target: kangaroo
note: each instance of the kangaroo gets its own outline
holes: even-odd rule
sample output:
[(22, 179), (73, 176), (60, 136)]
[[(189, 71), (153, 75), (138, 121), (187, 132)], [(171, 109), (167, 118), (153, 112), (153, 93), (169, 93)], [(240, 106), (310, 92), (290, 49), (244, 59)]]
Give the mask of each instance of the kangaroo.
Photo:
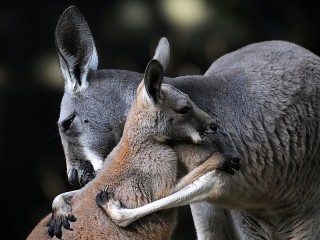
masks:
[[(63, 234), (66, 239), (170, 239), (175, 225), (175, 214), (173, 210), (159, 212), (142, 220), (129, 228), (117, 228), (101, 210), (96, 203), (103, 209), (106, 207), (105, 202), (111, 194), (107, 191), (114, 189), (114, 194), (120, 196), (125, 206), (136, 207), (160, 198), (166, 195), (169, 190), (174, 187), (177, 176), (177, 158), (174, 149), (169, 145), (167, 140), (176, 141), (187, 141), (197, 144), (201, 144), (208, 134), (213, 134), (217, 128), (216, 123), (212, 117), (201, 110), (183, 93), (167, 84), (162, 85), (163, 73), (163, 66), (154, 58), (148, 65), (144, 78), (137, 90), (137, 96), (129, 112), (122, 137), (119, 143), (106, 159), (106, 163), (99, 172), (95, 179), (74, 195), (71, 202), (74, 212), (78, 219), (72, 226), (73, 231), (69, 231)], [(210, 170), (219, 169), (229, 172), (239, 168), (238, 162), (233, 159), (225, 159), (220, 153), (214, 153), (209, 159), (180, 181), (178, 185), (194, 181)], [(47, 217), (31, 232), (28, 239), (46, 239), (50, 238), (46, 230)], [(191, 179), (184, 179), (191, 175)]]
[[(319, 239), (319, 202), (320, 194), (319, 173), (320, 166), (319, 129), (320, 104), (318, 96), (320, 89), (320, 58), (313, 53), (295, 44), (283, 41), (266, 41), (249, 45), (221, 57), (212, 64), (204, 75), (163, 78), (165, 82), (188, 94), (195, 104), (224, 124), (223, 136), (227, 147), (241, 158), (241, 170), (232, 177), (217, 171), (212, 174), (216, 180), (212, 186), (209, 201), (190, 204), (198, 239)], [(56, 41), (62, 71), (65, 81), (65, 91), (61, 104), (60, 122), (64, 123), (59, 129), (66, 157), (68, 178), (71, 183), (78, 183), (82, 186), (94, 178), (96, 172), (102, 165), (103, 161), (121, 137), (125, 120), (130, 106), (136, 94), (135, 90), (142, 78), (140, 73), (121, 70), (97, 70), (98, 60), (93, 38), (86, 21), (77, 8), (71, 7), (62, 14), (56, 29)], [(67, 226), (72, 218), (72, 210), (67, 203), (74, 193), (57, 196), (53, 204), (53, 212), (49, 229), (60, 229), (62, 224)], [(161, 41), (156, 50), (165, 64), (169, 62), (169, 45), (167, 41)], [(186, 165), (192, 163), (192, 159), (186, 159)], [(198, 149), (200, 154), (207, 146)]]

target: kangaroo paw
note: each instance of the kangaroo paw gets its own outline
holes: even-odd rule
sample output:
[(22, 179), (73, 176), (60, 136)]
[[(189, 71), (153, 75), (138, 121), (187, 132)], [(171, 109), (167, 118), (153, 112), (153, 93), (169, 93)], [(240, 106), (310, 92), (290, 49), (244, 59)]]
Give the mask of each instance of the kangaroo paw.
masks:
[(107, 187), (106, 189), (102, 191), (96, 195), (96, 202), (100, 208), (102, 208), (107, 214), (109, 211), (110, 207), (116, 208), (119, 209), (123, 208), (123, 207), (120, 201), (116, 200), (115, 200), (113, 191), (108, 191)]
[(122, 203), (114, 198), (114, 194), (112, 191), (108, 191), (108, 189), (106, 189), (97, 194), (96, 198), (96, 202), (98, 206), (102, 209), (115, 224), (121, 227), (125, 227), (129, 225), (132, 221), (126, 219), (125, 212), (127, 210), (122, 204)]
[(72, 214), (71, 210), (69, 211), (65, 211), (65, 209), (54, 209), (52, 213), (51, 219), (49, 221), (47, 227), (48, 225), (48, 232), (51, 237), (55, 236), (60, 239), (61, 239), (62, 235), (62, 226), (66, 229), (71, 230), (73, 230), (72, 229), (69, 222), (73, 222), (77, 220), (76, 219), (74, 215)]
[(58, 195), (54, 200), (52, 206), (52, 213), (51, 218), (47, 224), (48, 228), (48, 232), (51, 237), (55, 236), (60, 239), (61, 239), (62, 235), (62, 227), (66, 228), (64, 229), (73, 230), (70, 226), (70, 222), (72, 222), (76, 221), (76, 219), (72, 212), (72, 208), (69, 201), (72, 196), (73, 196), (74, 192), (68, 192), (70, 193), (66, 193)]
[(235, 156), (225, 154), (224, 156), (225, 160), (222, 169), (223, 171), (232, 175), (234, 175), (234, 170), (239, 171), (240, 169), (240, 159), (237, 157), (233, 157)]

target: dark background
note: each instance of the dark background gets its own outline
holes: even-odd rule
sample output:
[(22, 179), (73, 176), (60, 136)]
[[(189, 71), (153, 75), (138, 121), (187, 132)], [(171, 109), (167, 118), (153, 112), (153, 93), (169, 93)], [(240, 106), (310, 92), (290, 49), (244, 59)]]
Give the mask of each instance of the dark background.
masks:
[[(63, 81), (61, 77), (54, 42), (54, 32), (56, 24), (64, 9), (73, 4), (77, 5), (87, 20), (95, 40), (99, 57), (99, 68), (110, 68), (125, 69), (142, 72), (152, 56), (158, 40), (164, 35), (170, 40), (172, 57), (167, 75), (172, 77), (189, 74), (203, 74), (213, 61), (224, 54), (251, 43), (268, 40), (287, 40), (298, 44), (320, 55), (320, 15), (315, 5), (317, 1), (241, 0), (218, 0), (214, 1), (196, 0), (126, 1), (24, 1), (0, 0), (0, 150), (1, 216), (2, 222), (1, 239), (25, 239), (37, 222), (51, 210), (51, 202), (57, 194), (73, 189), (67, 182), (65, 162), (56, 124), (59, 114), (59, 106), (63, 91)], [(189, 219), (188, 206), (179, 211), (182, 217), (174, 239), (194, 239), (194, 229)]]

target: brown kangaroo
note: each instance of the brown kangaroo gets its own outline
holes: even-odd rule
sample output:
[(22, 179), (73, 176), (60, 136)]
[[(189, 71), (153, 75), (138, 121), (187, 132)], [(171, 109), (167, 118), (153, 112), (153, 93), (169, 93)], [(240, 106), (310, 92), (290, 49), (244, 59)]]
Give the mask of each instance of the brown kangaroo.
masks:
[[(66, 227), (74, 231), (63, 231), (63, 239), (70, 239), (170, 239), (175, 225), (175, 210), (171, 209), (157, 212), (139, 220), (127, 227), (121, 228), (114, 224), (105, 213), (110, 193), (115, 194), (125, 207), (134, 208), (141, 206), (166, 196), (174, 190), (177, 179), (177, 166), (178, 162), (177, 155), (169, 141), (182, 141), (201, 145), (205, 140), (214, 141), (214, 135), (217, 125), (213, 118), (201, 110), (192, 102), (188, 96), (170, 85), (162, 84), (163, 76), (163, 66), (154, 58), (148, 65), (143, 79), (137, 90), (137, 96), (128, 115), (123, 134), (120, 141), (107, 158), (104, 165), (93, 180), (75, 194), (70, 203), (77, 221)], [(233, 174), (233, 168), (239, 170), (239, 163), (235, 159), (227, 158), (222, 154), (215, 153), (207, 160), (198, 166), (179, 182), (178, 186), (188, 184), (213, 169), (220, 169)], [(51, 239), (48, 233), (47, 224), (51, 216), (51, 214), (40, 221), (30, 234), (27, 239)]]

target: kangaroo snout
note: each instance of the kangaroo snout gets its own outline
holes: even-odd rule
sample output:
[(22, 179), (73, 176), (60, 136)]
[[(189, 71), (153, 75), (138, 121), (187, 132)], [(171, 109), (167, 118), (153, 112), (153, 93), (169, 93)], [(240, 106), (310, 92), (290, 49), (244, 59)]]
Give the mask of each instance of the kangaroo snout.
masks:
[(216, 133), (217, 129), (218, 129), (218, 125), (217, 122), (212, 120), (201, 126), (200, 127), (200, 136), (203, 138), (210, 134), (212, 134)]
[(87, 164), (80, 166), (83, 168), (79, 169), (75, 168), (77, 167), (72, 167), (68, 169), (67, 176), (68, 174), (68, 180), (70, 183), (72, 185), (76, 187), (82, 187), (84, 186), (94, 178), (96, 174), (91, 164)]
[(218, 128), (218, 124), (217, 123), (212, 121), (212, 122), (209, 123), (207, 127), (207, 131), (205, 132), (210, 133), (215, 133), (216, 132)]
[(75, 186), (79, 186), (79, 184), (78, 171), (74, 168), (73, 168), (69, 171), (68, 172), (68, 180), (71, 185)]

